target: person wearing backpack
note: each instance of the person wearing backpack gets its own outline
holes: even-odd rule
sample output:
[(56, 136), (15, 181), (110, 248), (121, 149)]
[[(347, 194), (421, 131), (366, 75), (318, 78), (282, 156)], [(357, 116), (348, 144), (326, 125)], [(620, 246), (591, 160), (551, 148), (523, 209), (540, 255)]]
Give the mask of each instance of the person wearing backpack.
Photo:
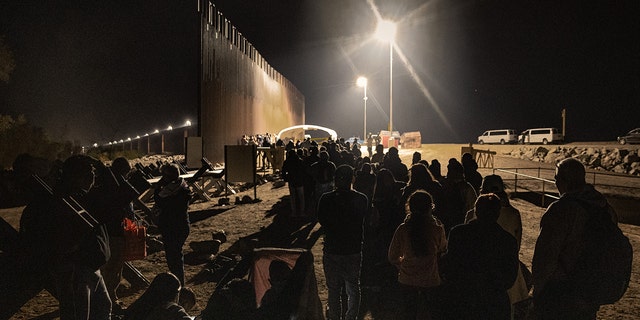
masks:
[(600, 305), (615, 302), (620, 298), (626, 289), (630, 273), (632, 251), (629, 242), (617, 226), (617, 216), (603, 195), (585, 182), (585, 169), (582, 163), (571, 157), (556, 164), (556, 185), (560, 194), (560, 199), (552, 203), (545, 212), (540, 223), (540, 233), (536, 243), (532, 264), (534, 309), (538, 319), (595, 319)]

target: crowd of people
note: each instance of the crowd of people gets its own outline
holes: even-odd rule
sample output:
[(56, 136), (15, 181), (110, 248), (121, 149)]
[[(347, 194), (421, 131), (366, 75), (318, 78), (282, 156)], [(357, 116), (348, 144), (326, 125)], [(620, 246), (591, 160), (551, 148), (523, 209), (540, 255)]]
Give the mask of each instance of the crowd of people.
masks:
[[(362, 306), (362, 294), (378, 295), (384, 305), (384, 294), (391, 291), (400, 292), (398, 319), (520, 319), (529, 311), (529, 302), (534, 300), (535, 314), (539, 319), (569, 319), (575, 313), (579, 319), (594, 319), (599, 306), (581, 297), (580, 292), (564, 290), (570, 278), (571, 269), (580, 255), (580, 238), (586, 236), (576, 231), (569, 240), (561, 234), (572, 228), (579, 217), (588, 215), (588, 211), (580, 206), (564, 204), (570, 196), (584, 198), (594, 205), (608, 208), (615, 222), (615, 214), (600, 194), (584, 181), (584, 167), (577, 160), (567, 159), (557, 164), (556, 181), (562, 199), (550, 206), (545, 214), (533, 261), (532, 276), (519, 259), (522, 225), (519, 211), (511, 205), (501, 177), (496, 175), (482, 177), (471, 153), (449, 159), (444, 175), (438, 160), (427, 161), (416, 152), (409, 167), (400, 159), (397, 147), (391, 147), (385, 152), (381, 144), (362, 156), (357, 141), (328, 141), (321, 144), (308, 140), (289, 144), (280, 175), (289, 185), (292, 220), (318, 221), (324, 234), (323, 265), (328, 292), (326, 319), (357, 319), (381, 306)], [(109, 319), (119, 306), (116, 294), (122, 271), (122, 219), (133, 217), (132, 196), (125, 188), (119, 188), (131, 168), (125, 159), (116, 159), (110, 168), (89, 156), (77, 155), (66, 160), (50, 197), (42, 197), (26, 206), (21, 220), (20, 235), (27, 257), (38, 259), (30, 273), (52, 281), (59, 301), (61, 319)], [(146, 292), (122, 314), (125, 319), (189, 319), (188, 310), (193, 304), (193, 298), (180, 302), (179, 297), (188, 297), (190, 291), (185, 286), (183, 247), (189, 233), (188, 206), (191, 194), (175, 165), (164, 165), (154, 193), (158, 225), (164, 244), (169, 272), (158, 275)], [(58, 200), (72, 198), (96, 218), (91, 224), (69, 218), (67, 202)]]
[(156, 220), (165, 248), (169, 273), (159, 275), (140, 299), (125, 311), (117, 295), (125, 260), (124, 219), (135, 219), (132, 202), (139, 194), (125, 181), (132, 168), (126, 158), (116, 158), (109, 167), (97, 159), (84, 155), (74, 155), (64, 161), (52, 187), (43, 183), (33, 191), (36, 195), (23, 211), (20, 223), (19, 237), (26, 269), (15, 276), (22, 282), (36, 281), (53, 284), (50, 289), (58, 300), (61, 319), (111, 319), (113, 314), (125, 319), (190, 319), (183, 308), (177, 304), (179, 291), (185, 297), (193, 296), (189, 288), (184, 288), (184, 265), (182, 248), (189, 233), (189, 221), (187, 210), (191, 195), (188, 185), (179, 175), (179, 168), (173, 164), (166, 164), (161, 167), (162, 176), (154, 188)]
[[(502, 177), (495, 175), (482, 176), (478, 171), (478, 165), (470, 153), (463, 154), (460, 160), (451, 157), (446, 165), (447, 173), (443, 174), (438, 160), (425, 161), (417, 151), (409, 168), (400, 160), (397, 147), (390, 147), (385, 154), (383, 145), (377, 145), (374, 153), (367, 156), (351, 152), (349, 146), (339, 141), (289, 149), (283, 168), (283, 176), (290, 186), (293, 218), (303, 217), (320, 222), (324, 234), (323, 265), (328, 290), (327, 319), (358, 319), (368, 312), (375, 317), (374, 306), (360, 305), (362, 295), (382, 295), (399, 290), (401, 310), (397, 318), (408, 319), (523, 319), (527, 317), (542, 319), (594, 319), (600, 306), (574, 290), (545, 290), (547, 281), (566, 285), (572, 271), (565, 263), (573, 262), (582, 254), (575, 240), (590, 236), (583, 230), (568, 241), (550, 220), (559, 218), (564, 230), (572, 229), (572, 221), (554, 216), (588, 217), (589, 211), (572, 205), (568, 210), (556, 209), (561, 205), (551, 205), (545, 216), (533, 263), (533, 275), (518, 258), (522, 237), (522, 223), (519, 211), (511, 205)], [(598, 206), (612, 210), (601, 195), (585, 182), (585, 168), (576, 159), (567, 159), (557, 164), (556, 177), (562, 204), (578, 194)], [(374, 301), (392, 303), (379, 297)]]

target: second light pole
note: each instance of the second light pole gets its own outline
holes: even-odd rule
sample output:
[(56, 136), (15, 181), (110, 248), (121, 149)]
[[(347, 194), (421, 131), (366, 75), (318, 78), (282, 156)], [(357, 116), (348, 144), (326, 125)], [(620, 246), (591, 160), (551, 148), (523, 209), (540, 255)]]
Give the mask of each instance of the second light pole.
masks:
[(397, 27), (395, 23), (389, 20), (379, 20), (378, 23), (375, 35), (380, 40), (389, 43), (390, 55), (389, 53), (390, 73), (390, 92), (389, 103), (390, 107), (389, 118), (389, 130), (392, 135), (393, 129), (393, 83), (392, 79), (393, 75), (393, 50), (396, 31)]
[(364, 104), (364, 115), (363, 130), (363, 134), (362, 138), (365, 142), (367, 138), (367, 136), (366, 132), (367, 132), (366, 126), (367, 122), (366, 117), (367, 113), (366, 109), (368, 96), (367, 98), (367, 87), (368, 81), (366, 77), (360, 77), (358, 78), (356, 82), (357, 86), (365, 88), (364, 89), (364, 98), (363, 96)]

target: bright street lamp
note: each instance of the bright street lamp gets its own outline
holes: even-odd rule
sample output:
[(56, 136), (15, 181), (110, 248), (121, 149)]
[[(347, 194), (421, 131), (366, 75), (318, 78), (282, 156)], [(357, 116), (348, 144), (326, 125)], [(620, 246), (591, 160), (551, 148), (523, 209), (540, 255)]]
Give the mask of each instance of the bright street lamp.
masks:
[(389, 103), (390, 107), (389, 120), (389, 130), (391, 134), (393, 131), (393, 100), (392, 96), (393, 92), (393, 84), (392, 80), (393, 74), (393, 49), (396, 31), (397, 27), (395, 23), (389, 20), (379, 20), (378, 23), (375, 35), (380, 41), (389, 42), (390, 53), (389, 57), (390, 63), (390, 94)]
[(367, 132), (366, 127), (366, 122), (367, 124), (366, 117), (367, 114), (366, 109), (366, 105), (368, 97), (367, 96), (367, 87), (368, 81), (366, 77), (361, 76), (357, 79), (356, 83), (358, 87), (363, 87), (364, 89), (364, 98), (363, 96), (364, 104), (364, 117), (363, 134), (362, 139), (366, 141), (367, 137), (366, 132)]

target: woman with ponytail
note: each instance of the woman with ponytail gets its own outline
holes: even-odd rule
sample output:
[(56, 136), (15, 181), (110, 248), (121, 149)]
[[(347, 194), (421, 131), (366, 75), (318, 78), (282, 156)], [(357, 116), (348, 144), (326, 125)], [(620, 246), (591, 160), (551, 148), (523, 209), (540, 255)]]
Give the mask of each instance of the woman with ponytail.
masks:
[(430, 319), (428, 305), (434, 293), (434, 288), (440, 285), (441, 281), (438, 268), (438, 260), (441, 254), (445, 253), (447, 249), (447, 242), (443, 225), (438, 219), (433, 216), (434, 205), (432, 196), (424, 190), (418, 190), (410, 195), (405, 205), (407, 215), (404, 221), (396, 230), (390, 245), (388, 253), (388, 260), (398, 268), (398, 280), (403, 296), (404, 303), (403, 314), (403, 319)]

